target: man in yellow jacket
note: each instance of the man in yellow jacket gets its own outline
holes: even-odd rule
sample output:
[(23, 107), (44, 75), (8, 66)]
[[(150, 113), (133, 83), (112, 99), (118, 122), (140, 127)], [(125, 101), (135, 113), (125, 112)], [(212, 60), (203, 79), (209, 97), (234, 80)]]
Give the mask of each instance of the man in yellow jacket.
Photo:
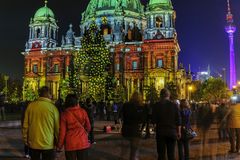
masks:
[(25, 116), (23, 124), (23, 129), (22, 131), (23, 135), (24, 143), (30, 147), (31, 153), (31, 160), (40, 160), (40, 157), (42, 157), (42, 160), (54, 160), (54, 147), (58, 139), (59, 129), (59, 112), (50, 99), (49, 87), (43, 86), (39, 91), (39, 98), (35, 101), (29, 104), (25, 112)]
[[(230, 143), (231, 147), (230, 153), (239, 152), (240, 150), (240, 101), (235, 104), (232, 105), (228, 113), (227, 114), (228, 120), (229, 136)], [(239, 96), (238, 98), (240, 98)]]

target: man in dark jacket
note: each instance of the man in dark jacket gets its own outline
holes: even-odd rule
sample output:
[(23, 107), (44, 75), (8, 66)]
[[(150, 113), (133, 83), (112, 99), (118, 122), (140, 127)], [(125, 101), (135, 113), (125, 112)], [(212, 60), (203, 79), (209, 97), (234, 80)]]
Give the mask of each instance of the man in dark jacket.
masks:
[(94, 107), (91, 102), (91, 100), (92, 99), (88, 98), (87, 97), (85, 105), (83, 107), (85, 110), (87, 112), (91, 127), (91, 129), (89, 133), (89, 140), (91, 144), (95, 144), (96, 143), (94, 137)]
[(162, 89), (160, 93), (160, 97), (161, 97), (160, 101), (156, 103), (153, 107), (152, 118), (154, 124), (155, 122), (156, 126), (156, 138), (157, 144), (158, 160), (165, 160), (165, 156), (166, 150), (167, 148), (167, 154), (168, 160), (175, 160), (175, 148), (176, 140), (180, 138), (181, 136), (181, 132), (180, 128), (181, 124), (181, 118), (179, 110), (176, 104), (171, 101), (170, 100), (170, 94), (169, 90), (165, 89)]

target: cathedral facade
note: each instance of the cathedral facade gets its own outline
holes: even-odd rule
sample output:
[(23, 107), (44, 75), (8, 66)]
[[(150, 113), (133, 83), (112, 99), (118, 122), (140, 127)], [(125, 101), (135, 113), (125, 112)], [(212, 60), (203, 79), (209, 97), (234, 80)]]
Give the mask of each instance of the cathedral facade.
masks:
[[(70, 63), (73, 52), (81, 49), (81, 38), (92, 22), (94, 20), (108, 45), (111, 55), (112, 63), (109, 72), (113, 73), (118, 85), (125, 87), (128, 97), (136, 90), (144, 92), (145, 86), (153, 85), (158, 90), (162, 89), (169, 82), (174, 82), (179, 88), (179, 98), (185, 98), (186, 80), (185, 70), (178, 65), (178, 55), (180, 51), (175, 27), (176, 15), (172, 5), (171, 0), (150, 0), (146, 6), (143, 6), (139, 0), (90, 0), (86, 9), (82, 14), (82, 19), (80, 23), (80, 36), (75, 35), (71, 24), (65, 36), (62, 36), (61, 45), (57, 45), (58, 39), (58, 26), (53, 11), (47, 5), (47, 0), (44, 6), (37, 10), (34, 16), (30, 21), (29, 28), (29, 38), (26, 44), (25, 52), (21, 53), (25, 56), (24, 87), (23, 93), (30, 87), (36, 90), (41, 86), (45, 85), (50, 86), (54, 99), (57, 99), (61, 80), (68, 77)], [(26, 92), (22, 94), (26, 97)]]

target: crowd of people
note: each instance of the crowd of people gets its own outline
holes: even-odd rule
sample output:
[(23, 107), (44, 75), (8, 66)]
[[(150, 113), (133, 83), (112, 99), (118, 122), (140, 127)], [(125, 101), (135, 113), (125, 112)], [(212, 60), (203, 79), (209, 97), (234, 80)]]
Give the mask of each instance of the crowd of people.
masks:
[[(162, 159), (165, 154), (165, 147), (167, 151), (169, 159), (174, 159), (174, 147), (177, 140), (178, 140), (179, 148), (184, 145), (183, 149), (187, 149), (187, 142), (180, 140), (181, 134), (181, 114), (178, 106), (168, 98), (171, 96), (169, 91), (165, 89), (161, 91), (161, 100), (153, 106), (153, 115), (149, 117), (149, 106), (143, 103), (143, 98), (141, 94), (137, 92), (133, 94), (129, 102), (123, 104), (119, 103), (109, 103), (105, 104), (102, 100), (100, 103), (91, 102), (89, 98), (84, 103), (78, 101), (77, 95), (73, 94), (67, 95), (65, 102), (61, 100), (56, 101), (55, 106), (50, 99), (51, 96), (48, 87), (42, 87), (39, 91), (39, 98), (32, 102), (28, 103), (23, 115), (22, 124), (22, 131), (26, 154), (29, 154), (32, 160), (38, 160), (42, 159), (47, 160), (53, 160), (55, 155), (55, 149), (60, 152), (64, 147), (65, 155), (67, 160), (74, 160), (79, 159), (83, 160), (88, 159), (88, 151), (91, 145), (95, 143), (93, 131), (95, 118), (99, 118), (101, 120), (114, 120), (117, 125), (120, 118), (122, 122), (122, 136), (128, 141), (130, 148), (130, 160), (136, 160), (139, 156), (139, 147), (141, 130), (145, 126), (149, 126), (150, 118), (152, 122), (156, 124), (156, 132), (157, 150), (159, 155), (158, 159)], [(189, 117), (185, 118), (186, 123), (185, 127), (189, 127)], [(122, 153), (125, 154), (124, 150), (127, 147), (122, 147)], [(181, 112), (185, 115), (184, 106)], [(184, 151), (181, 155), (188, 153)], [(145, 135), (149, 136), (149, 133)]]
[[(77, 95), (73, 94), (69, 94), (64, 101), (59, 98), (54, 105), (50, 98), (51, 96), (48, 87), (42, 87), (39, 91), (39, 98), (31, 103), (27, 104), (23, 115), (22, 124), (22, 132), (25, 145), (25, 150), (27, 157), (31, 157), (32, 160), (53, 160), (55, 155), (55, 151), (65, 151), (65, 156), (67, 160), (84, 160), (88, 159), (88, 153), (91, 145), (96, 143), (94, 137), (94, 123), (95, 119), (102, 120), (112, 120), (117, 124), (121, 121), (121, 134), (124, 139), (121, 145), (121, 157), (125, 157), (126, 149), (130, 148), (129, 160), (139, 160), (139, 148), (144, 129), (145, 133), (144, 138), (150, 138), (150, 123), (154, 127), (156, 140), (156, 150), (158, 154), (158, 160), (176, 160), (175, 149), (176, 145), (178, 149), (178, 156), (179, 160), (189, 160), (189, 145), (190, 139), (187, 132), (191, 129), (192, 114), (198, 110), (200, 115), (201, 107), (194, 108), (190, 106), (189, 102), (185, 99), (178, 101), (171, 99), (169, 90), (165, 89), (161, 89), (159, 102), (153, 103), (143, 103), (143, 98), (141, 93), (137, 92), (133, 93), (129, 101), (125, 103), (119, 103), (111, 102), (105, 103), (101, 101), (98, 103), (87, 98), (85, 102), (79, 101)], [(224, 138), (229, 138), (231, 146), (230, 153), (239, 152), (240, 146), (240, 104), (238, 103), (229, 109), (219, 106), (216, 111), (220, 113), (217, 117), (219, 121), (219, 135)], [(224, 129), (229, 128), (229, 133)]]

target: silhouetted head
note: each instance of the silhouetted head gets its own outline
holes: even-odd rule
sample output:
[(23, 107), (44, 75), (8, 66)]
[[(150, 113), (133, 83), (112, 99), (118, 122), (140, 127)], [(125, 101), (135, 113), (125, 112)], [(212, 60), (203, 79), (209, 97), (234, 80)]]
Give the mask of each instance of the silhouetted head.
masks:
[(130, 102), (140, 105), (142, 105), (143, 101), (143, 99), (142, 94), (138, 92), (134, 92), (131, 97), (130, 100)]
[(91, 103), (91, 99), (89, 98), (87, 98), (86, 101), (87, 104), (90, 104)]
[(79, 104), (77, 95), (75, 94), (68, 94), (65, 100), (65, 106), (66, 108), (73, 107)]
[(39, 91), (39, 95), (40, 97), (51, 98), (50, 94), (50, 90), (49, 87), (45, 86), (44, 86), (40, 88)]
[(164, 88), (160, 91), (160, 98), (163, 99), (169, 99), (170, 97), (170, 91), (168, 89)]

